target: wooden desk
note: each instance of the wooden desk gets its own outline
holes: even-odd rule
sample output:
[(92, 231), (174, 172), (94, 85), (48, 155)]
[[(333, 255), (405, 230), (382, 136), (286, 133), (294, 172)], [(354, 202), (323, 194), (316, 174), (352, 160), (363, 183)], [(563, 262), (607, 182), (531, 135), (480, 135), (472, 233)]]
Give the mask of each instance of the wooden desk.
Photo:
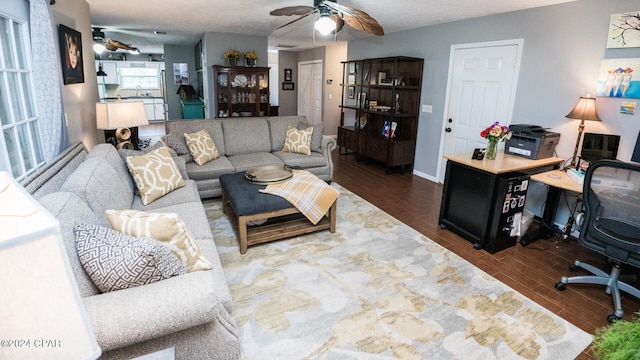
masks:
[(536, 174), (531, 176), (531, 180), (537, 181), (549, 185), (547, 193), (547, 197), (541, 223), (537, 229), (529, 232), (521, 237), (520, 242), (522, 246), (526, 246), (532, 242), (542, 237), (547, 238), (553, 234), (554, 229), (550, 227), (554, 222), (561, 196), (563, 191), (570, 191), (576, 193), (581, 194), (583, 190), (583, 186), (569, 178), (566, 172), (561, 170), (554, 170)]
[(501, 174), (519, 171), (527, 172), (533, 169), (538, 169), (547, 166), (555, 166), (563, 162), (564, 159), (553, 157), (543, 159), (533, 160), (522, 157), (505, 154), (500, 151), (497, 155), (495, 160), (489, 160), (485, 159), (481, 160), (474, 160), (471, 153), (445, 155), (444, 158), (479, 170), (495, 174)]
[(536, 174), (531, 176), (531, 180), (534, 180), (548, 185), (552, 187), (570, 191), (578, 193), (582, 193), (583, 189), (582, 185), (574, 181), (568, 177), (565, 171), (559, 170), (554, 170)]
[[(522, 212), (530, 174), (548, 170), (556, 167), (565, 160), (558, 158), (551, 158), (532, 160), (521, 157), (499, 153), (495, 160), (473, 160), (471, 152), (444, 156), (448, 159), (439, 220), (441, 228), (450, 230), (472, 242), (477, 249), (484, 249), (493, 253), (514, 245), (517, 237), (510, 235), (515, 212)], [(511, 202), (517, 198), (516, 206)]]

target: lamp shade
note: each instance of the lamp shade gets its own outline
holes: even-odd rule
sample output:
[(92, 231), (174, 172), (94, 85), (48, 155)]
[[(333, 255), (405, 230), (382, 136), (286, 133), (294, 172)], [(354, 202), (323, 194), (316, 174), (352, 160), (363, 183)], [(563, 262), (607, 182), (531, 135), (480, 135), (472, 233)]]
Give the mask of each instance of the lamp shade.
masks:
[(134, 101), (130, 102), (126, 101), (117, 101), (115, 102), (100, 102), (96, 103), (96, 114), (97, 128), (104, 130), (112, 130), (122, 128), (136, 127), (137, 126), (148, 125), (148, 121), (143, 101)]
[(566, 115), (567, 118), (584, 120), (601, 121), (598, 115), (595, 104), (596, 99), (592, 97), (580, 97), (579, 101), (568, 115)]
[(88, 320), (62, 239), (59, 222), (41, 206), (6, 172), (0, 172), (0, 249), (0, 332), (2, 344), (0, 358), (5, 359), (96, 359), (102, 354)]

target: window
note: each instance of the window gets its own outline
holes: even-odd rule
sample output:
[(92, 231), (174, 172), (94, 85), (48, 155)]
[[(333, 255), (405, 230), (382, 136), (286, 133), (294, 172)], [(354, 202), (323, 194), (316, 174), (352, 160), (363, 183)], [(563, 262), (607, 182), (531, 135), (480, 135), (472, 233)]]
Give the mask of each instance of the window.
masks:
[(146, 89), (158, 89), (160, 86), (158, 68), (134, 67), (126, 68), (120, 68), (121, 80), (121, 87), (124, 89), (135, 89), (139, 88)]
[(19, 180), (25, 177), (44, 163), (37, 115), (34, 102), (34, 93), (31, 69), (28, 38), (26, 24), (11, 19), (0, 15), (0, 124), (2, 135), (0, 139), (0, 169), (11, 169), (13, 177)]

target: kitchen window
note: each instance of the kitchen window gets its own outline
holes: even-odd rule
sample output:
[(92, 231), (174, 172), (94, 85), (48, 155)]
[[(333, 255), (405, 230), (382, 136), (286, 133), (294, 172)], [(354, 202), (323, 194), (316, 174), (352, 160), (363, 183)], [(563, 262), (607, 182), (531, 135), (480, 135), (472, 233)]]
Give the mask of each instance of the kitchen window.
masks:
[(126, 89), (159, 89), (160, 85), (158, 67), (152, 68), (134, 67), (124, 68), (124, 67), (120, 69), (121, 81), (121, 88)]
[(42, 149), (35, 103), (33, 99), (35, 98), (30, 60), (30, 55), (26, 52), (30, 48), (26, 25), (0, 14), (0, 127), (2, 134), (0, 138), (0, 170), (10, 170), (14, 178), (21, 180), (45, 163)]

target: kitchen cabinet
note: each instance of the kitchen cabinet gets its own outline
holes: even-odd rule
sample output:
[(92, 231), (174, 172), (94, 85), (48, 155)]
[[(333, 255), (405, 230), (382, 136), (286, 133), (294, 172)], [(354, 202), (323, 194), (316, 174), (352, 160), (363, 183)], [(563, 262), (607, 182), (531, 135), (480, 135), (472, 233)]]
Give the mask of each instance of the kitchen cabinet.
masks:
[(385, 164), (388, 173), (399, 168), (401, 172), (408, 168), (413, 170), (419, 114), (420, 97), (422, 85), (423, 59), (410, 57), (398, 56), (391, 57), (344, 61), (343, 68), (341, 111), (340, 126), (338, 130), (338, 146), (341, 154), (354, 154), (365, 160), (374, 160)]
[(214, 65), (214, 78), (216, 93), (215, 95), (216, 115), (218, 117), (257, 116), (270, 116), (269, 91), (269, 67), (255, 67), (233, 66)]
[(164, 110), (164, 103), (162, 98), (143, 98), (142, 100), (144, 104), (146, 114), (149, 121), (162, 121), (166, 120)]
[(108, 75), (104, 76), (98, 76), (97, 79), (99, 85), (106, 85), (119, 84), (118, 67), (117, 62), (113, 61), (109, 61), (95, 60), (96, 73), (99, 69), (99, 66), (102, 65), (102, 70)]

